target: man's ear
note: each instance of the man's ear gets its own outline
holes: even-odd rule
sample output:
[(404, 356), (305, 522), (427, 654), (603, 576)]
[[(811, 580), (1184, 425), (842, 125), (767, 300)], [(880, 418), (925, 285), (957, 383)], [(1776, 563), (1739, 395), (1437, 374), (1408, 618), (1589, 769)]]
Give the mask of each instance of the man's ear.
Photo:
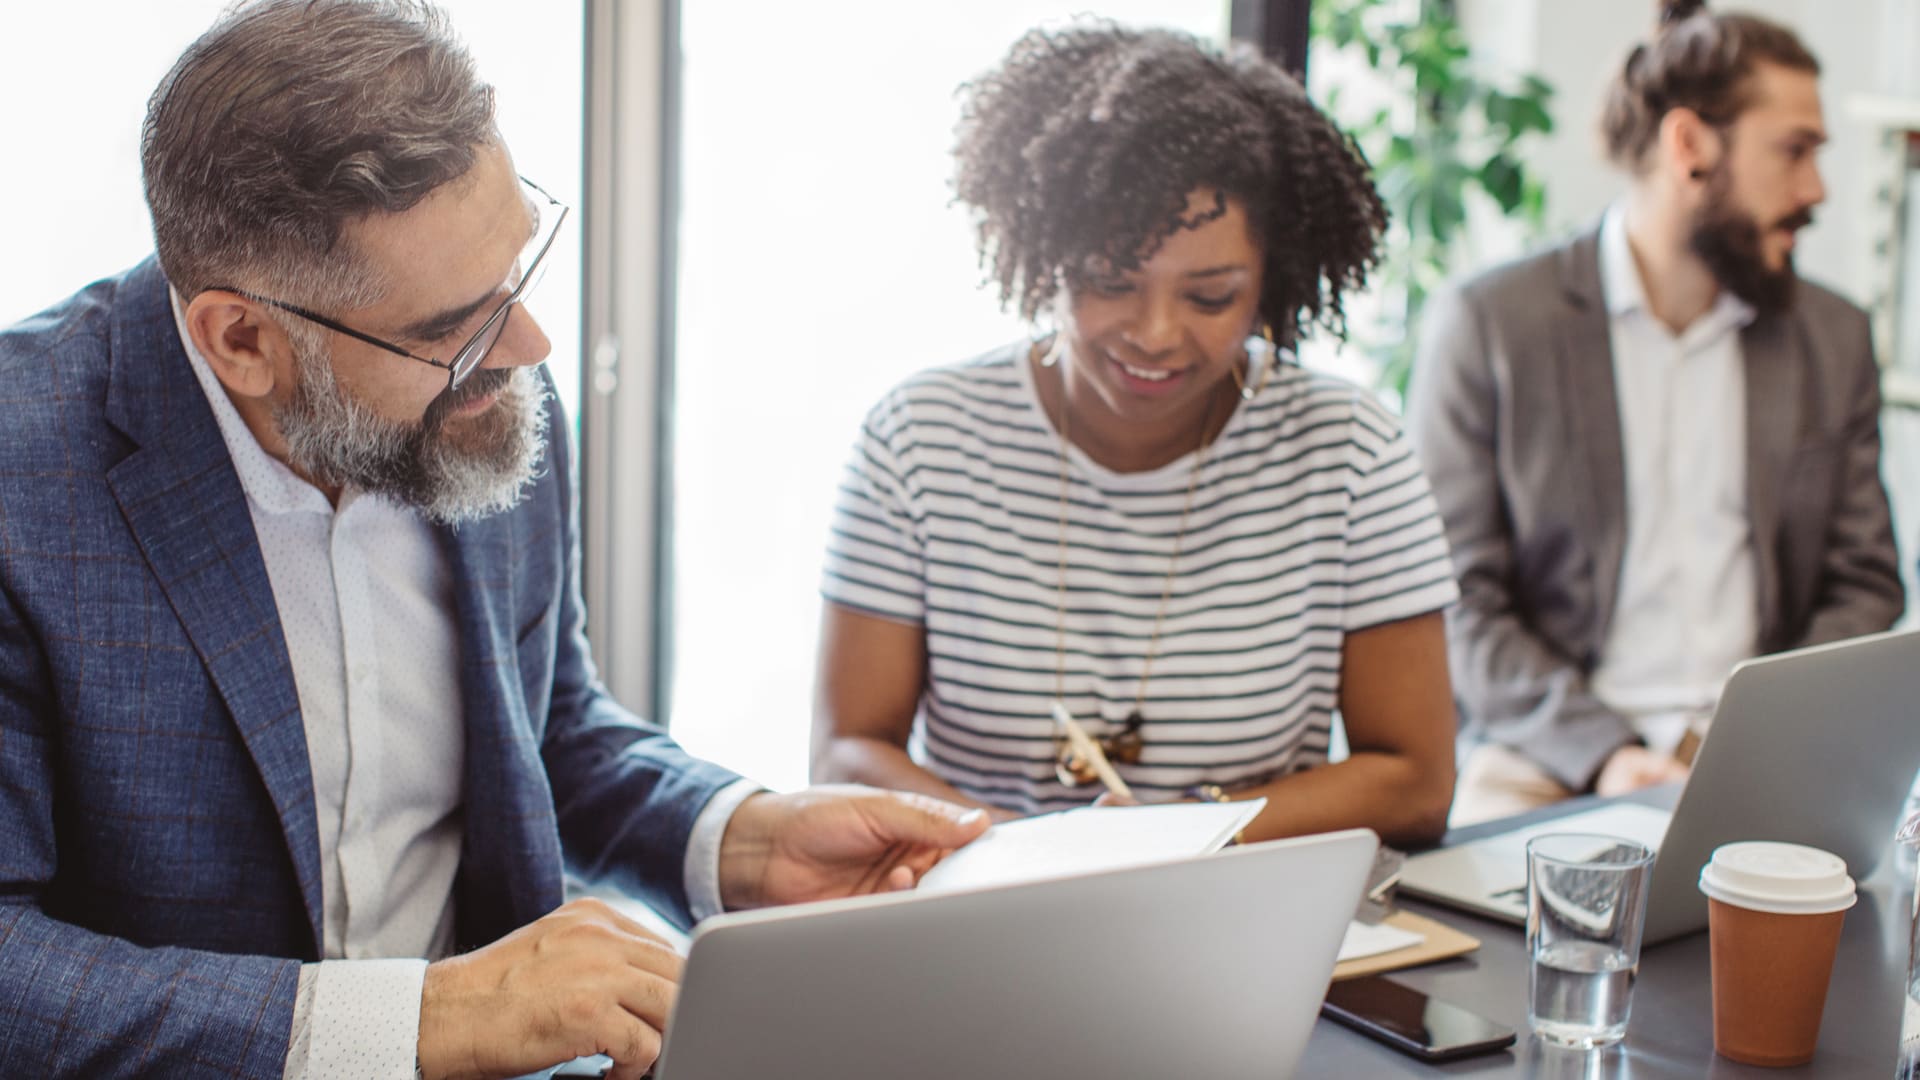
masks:
[(1709, 124), (1692, 109), (1675, 107), (1662, 119), (1658, 135), (1660, 158), (1671, 181), (1684, 188), (1704, 184), (1721, 161), (1727, 149), (1725, 140), (1718, 129)]
[(185, 306), (185, 323), (189, 336), (223, 386), (233, 395), (250, 398), (268, 398), (284, 372), (291, 371), (292, 346), (281, 326), (264, 312), (258, 303), (234, 292), (211, 290), (198, 293)]

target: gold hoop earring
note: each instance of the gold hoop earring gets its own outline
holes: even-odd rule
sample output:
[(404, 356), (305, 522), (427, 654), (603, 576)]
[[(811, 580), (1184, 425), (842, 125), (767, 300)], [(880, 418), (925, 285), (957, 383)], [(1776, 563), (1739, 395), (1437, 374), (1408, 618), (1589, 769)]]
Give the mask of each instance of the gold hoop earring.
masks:
[(1042, 368), (1053, 368), (1058, 364), (1062, 350), (1063, 336), (1056, 330), (1051, 336), (1051, 344), (1041, 353), (1041, 347), (1046, 338), (1036, 338), (1033, 343), (1032, 352), (1037, 354), (1037, 363)]
[[(1273, 336), (1271, 324), (1263, 326), (1262, 337), (1265, 347), (1262, 351), (1251, 347), (1244, 348), (1248, 373), (1243, 377), (1237, 364), (1230, 368), (1241, 396), (1244, 401), (1251, 401), (1263, 390), (1271, 378), (1273, 370), (1279, 364), (1280, 350)], [(1253, 379), (1257, 370), (1259, 375), (1257, 386), (1253, 384)], [(1256, 339), (1249, 338), (1247, 345), (1251, 346)]]

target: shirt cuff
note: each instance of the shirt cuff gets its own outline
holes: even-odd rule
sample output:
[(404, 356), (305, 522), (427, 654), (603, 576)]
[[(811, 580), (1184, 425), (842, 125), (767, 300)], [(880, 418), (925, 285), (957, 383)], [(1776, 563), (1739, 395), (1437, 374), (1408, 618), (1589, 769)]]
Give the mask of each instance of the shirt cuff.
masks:
[(765, 789), (750, 780), (742, 779), (729, 784), (712, 797), (695, 822), (691, 832), (683, 866), (683, 876), (688, 898), (690, 915), (695, 923), (722, 912), (724, 908), (720, 895), (719, 864), (722, 842), (726, 828), (735, 812), (747, 798)]
[(294, 1036), (285, 1069), (286, 1080), (329, 1080), (338, 1076), (375, 1080), (414, 1080), (416, 1069), (421, 998), (427, 961), (420, 959), (381, 959), (377, 960), (331, 960), (302, 966), (295, 1004)]
[(288, 1049), (283, 1068), (283, 1080), (304, 1080), (308, 1053), (313, 995), (312, 985), (317, 976), (318, 964), (302, 964), (299, 972)]

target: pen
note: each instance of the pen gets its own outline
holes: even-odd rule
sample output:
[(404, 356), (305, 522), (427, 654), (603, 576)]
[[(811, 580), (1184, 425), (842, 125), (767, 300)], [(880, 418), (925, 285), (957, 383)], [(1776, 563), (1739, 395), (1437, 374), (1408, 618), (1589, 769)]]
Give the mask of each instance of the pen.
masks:
[(1115, 770), (1096, 741), (1092, 739), (1071, 715), (1057, 698), (1051, 704), (1052, 713), (1057, 726), (1063, 730), (1072, 750), (1086, 760), (1111, 794), (1133, 801), (1133, 794), (1128, 786)]

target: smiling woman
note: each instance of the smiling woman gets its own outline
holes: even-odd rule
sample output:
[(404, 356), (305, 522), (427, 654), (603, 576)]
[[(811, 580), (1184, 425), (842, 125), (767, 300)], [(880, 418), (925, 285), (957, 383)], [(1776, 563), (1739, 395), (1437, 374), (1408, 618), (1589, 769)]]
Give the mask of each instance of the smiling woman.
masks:
[[(1437, 837), (1451, 797), (1453, 725), (1439, 613), (1456, 595), (1446, 548), (1425, 482), (1392, 418), (1360, 389), (1291, 364), (1290, 348), (1315, 322), (1341, 329), (1342, 301), (1372, 266), (1384, 216), (1360, 156), (1283, 71), (1249, 50), (1220, 52), (1178, 33), (1086, 24), (1023, 36), (1000, 67), (966, 87), (957, 153), (959, 199), (974, 210), (982, 253), (1005, 300), (1043, 327), (1030, 339), (907, 380), (868, 414), (841, 490), (828, 558), (815, 732), (815, 777), (919, 790), (1017, 815), (1088, 803), (1096, 795), (1060, 748), (1053, 715), (1066, 711), (1109, 747), (1126, 782), (1142, 799), (1267, 798), (1248, 835), (1260, 839), (1362, 825), (1401, 843)], [(1332, 711), (1343, 713), (1352, 755), (1326, 765)]]

